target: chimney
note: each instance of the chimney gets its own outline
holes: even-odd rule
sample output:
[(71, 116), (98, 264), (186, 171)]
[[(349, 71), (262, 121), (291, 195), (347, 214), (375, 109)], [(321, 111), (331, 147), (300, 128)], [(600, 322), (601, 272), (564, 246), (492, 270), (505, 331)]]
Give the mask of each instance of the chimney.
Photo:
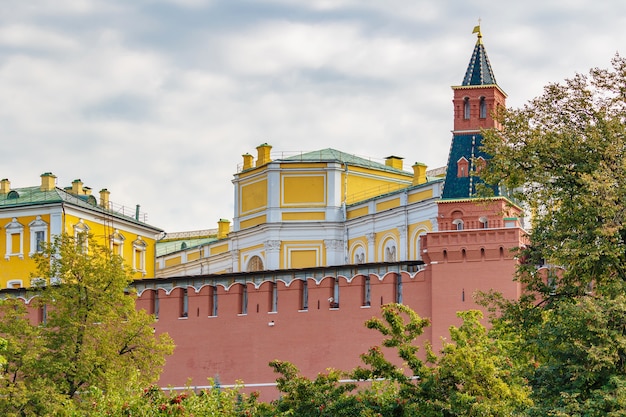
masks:
[(10, 181), (7, 179), (2, 179), (0, 182), (0, 194), (8, 194), (10, 190)]
[(47, 172), (42, 174), (41, 175), (41, 183), (40, 190), (43, 191), (50, 191), (54, 189), (56, 185), (56, 176), (54, 176), (51, 172)]
[(105, 209), (110, 209), (110, 203), (109, 199), (110, 193), (106, 188), (100, 190), (99, 195), (100, 193), (100, 206)]
[(74, 194), (79, 195), (83, 194), (83, 184), (81, 180), (79, 179), (75, 179), (72, 183), (72, 187), (71, 192)]
[(426, 165), (422, 163), (416, 162), (412, 167), (414, 172), (413, 181), (412, 180), (412, 185), (417, 185), (426, 183), (427, 181), (426, 173), (427, 167)]
[(403, 157), (393, 156), (394, 155), (385, 158), (385, 165), (398, 170), (403, 170)]
[(251, 154), (247, 153), (243, 155), (242, 154), (243, 160), (243, 166), (242, 170), (247, 170), (253, 168), (253, 157)]
[(263, 143), (256, 148), (258, 153), (258, 159), (257, 157), (256, 167), (258, 167), (266, 164), (270, 162), (271, 162), (270, 156), (270, 152), (272, 148), (271, 146), (266, 143)]
[(218, 222), (218, 231), (217, 238), (220, 239), (226, 238), (230, 231), (230, 221), (226, 219), (220, 219)]

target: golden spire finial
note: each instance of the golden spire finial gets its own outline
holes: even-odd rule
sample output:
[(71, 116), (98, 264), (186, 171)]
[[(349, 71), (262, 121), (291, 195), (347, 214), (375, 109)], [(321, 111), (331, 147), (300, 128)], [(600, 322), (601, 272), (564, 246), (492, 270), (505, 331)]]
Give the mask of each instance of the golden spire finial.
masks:
[(472, 34), (473, 33), (477, 33), (477, 43), (482, 43), (482, 35), (480, 26), (481, 22), (481, 20), (479, 17), (478, 21), (478, 25), (474, 27)]

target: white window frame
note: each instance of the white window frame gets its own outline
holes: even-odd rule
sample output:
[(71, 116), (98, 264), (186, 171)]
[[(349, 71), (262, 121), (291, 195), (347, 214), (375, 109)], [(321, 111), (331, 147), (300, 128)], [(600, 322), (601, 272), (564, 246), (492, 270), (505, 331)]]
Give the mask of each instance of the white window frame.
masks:
[[(123, 258), (124, 250), (124, 245), (125, 237), (116, 229), (110, 238), (110, 248), (111, 252), (115, 255), (118, 255)], [(116, 254), (114, 250), (115, 246), (119, 246), (119, 254)]]
[(40, 241), (47, 244), (48, 240), (48, 224), (40, 218), (42, 217), (38, 215), (35, 220), (29, 223), (30, 239), (30, 248), (29, 255), (31, 258), (34, 254), (43, 252), (42, 251), (41, 247), (38, 247), (39, 240), (37, 238), (37, 233), (43, 233), (43, 239)]
[[(146, 255), (147, 243), (143, 240), (141, 236), (138, 236), (136, 240), (133, 243), (133, 257), (132, 264), (134, 271), (145, 273), (146, 271)], [(139, 258), (139, 265), (137, 265), (137, 260)]]
[[(17, 221), (17, 218), (14, 217), (10, 223), (5, 226), (6, 234), (6, 246), (5, 259), (8, 260), (14, 255), (20, 259), (24, 259), (23, 247), (24, 245), (24, 226)], [(19, 248), (13, 248), (13, 235), (17, 235), (15, 234), (19, 234)]]
[(83, 239), (82, 244), (82, 250), (87, 251), (88, 247), (88, 240), (90, 229), (88, 225), (84, 223), (83, 219), (79, 219), (79, 223), (78, 223), (73, 226), (74, 232), (74, 237), (77, 243), (79, 243), (80, 239)]
[(452, 224), (455, 226), (454, 229), (459, 231), (464, 230), (464, 223), (462, 219), (456, 219), (452, 221)]

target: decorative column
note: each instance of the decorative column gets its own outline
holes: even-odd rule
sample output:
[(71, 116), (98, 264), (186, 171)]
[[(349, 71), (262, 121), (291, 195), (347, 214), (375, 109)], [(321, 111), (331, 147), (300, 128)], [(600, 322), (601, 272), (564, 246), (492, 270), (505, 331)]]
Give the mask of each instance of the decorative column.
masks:
[(326, 264), (329, 266), (335, 265), (339, 265), (343, 264), (344, 241), (337, 239), (325, 239), (324, 243), (326, 250)]
[(265, 268), (271, 270), (280, 268), (280, 260), (281, 240), (268, 240), (264, 243), (266, 258), (266, 263)]
[(376, 260), (376, 256), (375, 243), (376, 233), (369, 233), (365, 235), (368, 242), (367, 262), (375, 262)]
[(399, 256), (398, 261), (404, 261), (408, 259), (408, 255), (407, 250), (408, 252), (407, 230), (407, 227), (405, 224), (397, 226), (397, 231), (398, 229), (400, 238), (399, 240)]

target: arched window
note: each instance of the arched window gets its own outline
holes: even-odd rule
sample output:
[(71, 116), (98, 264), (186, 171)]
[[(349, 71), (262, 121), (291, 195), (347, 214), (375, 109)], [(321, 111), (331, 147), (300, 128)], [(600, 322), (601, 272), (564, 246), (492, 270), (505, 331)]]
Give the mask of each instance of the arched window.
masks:
[(263, 261), (260, 257), (255, 255), (251, 257), (248, 263), (247, 271), (250, 272), (261, 271), (264, 269), (263, 265)]
[(464, 100), (464, 119), (470, 119), (470, 106), (469, 97), (465, 97)]
[(488, 220), (485, 216), (479, 218), (480, 228), (486, 229), (487, 227), (488, 229)]
[(479, 106), (479, 116), (482, 120), (483, 119), (487, 117), (487, 107), (485, 97), (480, 97)]
[(452, 221), (454, 231), (455, 230), (463, 230), (464, 223), (462, 219), (456, 219)]

